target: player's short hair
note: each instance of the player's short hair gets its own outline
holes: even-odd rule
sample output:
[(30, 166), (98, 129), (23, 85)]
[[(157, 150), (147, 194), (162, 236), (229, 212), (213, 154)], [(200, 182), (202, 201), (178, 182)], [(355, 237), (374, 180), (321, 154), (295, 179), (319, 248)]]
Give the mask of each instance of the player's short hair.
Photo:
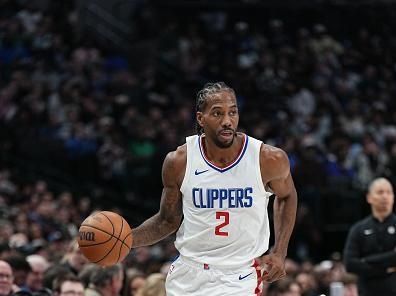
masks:
[[(206, 83), (202, 89), (197, 93), (196, 100), (196, 112), (200, 111), (201, 113), (206, 107), (208, 98), (212, 97), (214, 95), (224, 91), (232, 93), (235, 97), (235, 90), (230, 87), (223, 82), (217, 82), (213, 83)], [(202, 134), (203, 131), (201, 126), (200, 126), (197, 121), (196, 125), (196, 129), (198, 134)]]

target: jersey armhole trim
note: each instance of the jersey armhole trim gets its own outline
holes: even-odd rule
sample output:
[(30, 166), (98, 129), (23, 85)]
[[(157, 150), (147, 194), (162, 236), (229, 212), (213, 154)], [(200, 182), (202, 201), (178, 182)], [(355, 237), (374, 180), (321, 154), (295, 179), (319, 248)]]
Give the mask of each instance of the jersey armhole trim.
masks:
[(267, 199), (272, 194), (265, 189), (265, 185), (263, 183), (261, 172), (260, 159), (260, 155), (261, 147), (263, 144), (263, 142), (259, 141), (258, 141), (256, 145), (258, 146), (258, 149), (256, 149), (256, 153), (257, 153), (256, 157), (257, 161), (256, 170), (256, 179), (258, 187), (263, 195), (265, 195)]
[(186, 137), (186, 159), (187, 157), (185, 172), (183, 180), (180, 187), (180, 192), (182, 192), (183, 193), (185, 186), (188, 182), (190, 177), (191, 165), (191, 161), (192, 161), (189, 156), (189, 149), (192, 149), (191, 144), (194, 142), (192, 141), (191, 140), (189, 136), (187, 139)]

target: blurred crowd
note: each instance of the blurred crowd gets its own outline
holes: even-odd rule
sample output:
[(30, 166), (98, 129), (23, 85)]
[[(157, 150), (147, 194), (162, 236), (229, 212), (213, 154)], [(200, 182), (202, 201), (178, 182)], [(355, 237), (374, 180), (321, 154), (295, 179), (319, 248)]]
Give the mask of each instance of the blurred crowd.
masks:
[(79, 31), (79, 15), (72, 1), (50, 1), (46, 11), (37, 9), (28, 1), (12, 1), (2, 0), (0, 12), (0, 257), (12, 266), (13, 278), (2, 272), (8, 267), (0, 261), (1, 281), (9, 280), (10, 288), (36, 292), (46, 287), (60, 292), (60, 275), (66, 275), (65, 268), (77, 277), (70, 280), (96, 289), (110, 278), (124, 276), (115, 287), (106, 287), (114, 295), (154, 295), (162, 294), (135, 294), (136, 287), (162, 286), (169, 263), (178, 255), (170, 238), (153, 247), (134, 250), (120, 268), (106, 273), (88, 264), (79, 252), (73, 239), (82, 220), (95, 210), (105, 207), (132, 218), (133, 224), (147, 216), (141, 209), (151, 212), (158, 207), (161, 188), (161, 165), (164, 155), (184, 142), (184, 137), (194, 133), (195, 94), (205, 82), (222, 80), (235, 89), (240, 106), (241, 120), (239, 129), (265, 142), (283, 148), (288, 154), (300, 200), (296, 230), (291, 245), (288, 277), (265, 288), (264, 295), (315, 295), (328, 292), (331, 282), (341, 282), (350, 296), (355, 295), (356, 279), (345, 272), (337, 257), (324, 261), (316, 256), (322, 240), (315, 214), (320, 216), (316, 206), (323, 190), (336, 189), (335, 196), (344, 188), (362, 192), (374, 177), (386, 175), (395, 185), (396, 167), (396, 111), (394, 97), (396, 93), (396, 37), (388, 30), (373, 31), (363, 24), (354, 34), (347, 35), (332, 31), (323, 24), (292, 27), (278, 18), (257, 24), (231, 19), (226, 12), (202, 12), (188, 19), (164, 17), (150, 5), (142, 6), (135, 38), (129, 53), (101, 46), (94, 38)]
[[(80, 296), (165, 296), (165, 280), (171, 261), (166, 261), (153, 263), (152, 258), (159, 256), (159, 249), (166, 250), (165, 243), (160, 247), (156, 245), (157, 251), (146, 248), (139, 248), (121, 264), (114, 265), (109, 267), (102, 267), (88, 262), (79, 250), (74, 240), (66, 248), (60, 261), (52, 262), (47, 259), (48, 253), (43, 249), (32, 255), (24, 256), (14, 249), (0, 252), (0, 295), (31, 296), (73, 295)], [(315, 265), (307, 261), (300, 264), (290, 259), (286, 261), (287, 276), (272, 284), (264, 283), (260, 296), (307, 296), (330, 295), (358, 296), (356, 276), (345, 272), (344, 266), (336, 256), (331, 260), (326, 260)], [(340, 287), (343, 294), (331, 294), (335, 286)], [(170, 249), (173, 244), (167, 244)]]

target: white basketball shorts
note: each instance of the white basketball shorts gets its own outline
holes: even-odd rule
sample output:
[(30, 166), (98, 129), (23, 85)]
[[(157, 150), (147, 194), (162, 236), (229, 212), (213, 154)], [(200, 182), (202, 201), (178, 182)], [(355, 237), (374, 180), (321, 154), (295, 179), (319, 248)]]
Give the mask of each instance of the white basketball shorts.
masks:
[(249, 266), (238, 268), (221, 268), (206, 264), (201, 264), (181, 256), (170, 265), (166, 281), (166, 295), (170, 296), (254, 296), (261, 295), (262, 288), (261, 273), (258, 267), (258, 263), (254, 262)]

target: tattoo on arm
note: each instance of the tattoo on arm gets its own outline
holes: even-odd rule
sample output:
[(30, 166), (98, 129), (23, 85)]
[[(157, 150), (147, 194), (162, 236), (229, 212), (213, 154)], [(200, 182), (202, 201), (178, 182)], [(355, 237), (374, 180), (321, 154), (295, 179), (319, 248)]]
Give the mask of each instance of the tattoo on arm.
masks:
[(180, 188), (177, 182), (177, 174), (179, 171), (175, 163), (175, 151), (166, 156), (163, 166), (162, 175), (163, 183), (164, 187), (162, 192), (160, 208), (159, 212), (144, 222), (139, 226), (133, 230), (133, 247), (145, 246), (153, 244), (161, 240), (176, 231), (180, 224), (182, 217), (182, 204)]

